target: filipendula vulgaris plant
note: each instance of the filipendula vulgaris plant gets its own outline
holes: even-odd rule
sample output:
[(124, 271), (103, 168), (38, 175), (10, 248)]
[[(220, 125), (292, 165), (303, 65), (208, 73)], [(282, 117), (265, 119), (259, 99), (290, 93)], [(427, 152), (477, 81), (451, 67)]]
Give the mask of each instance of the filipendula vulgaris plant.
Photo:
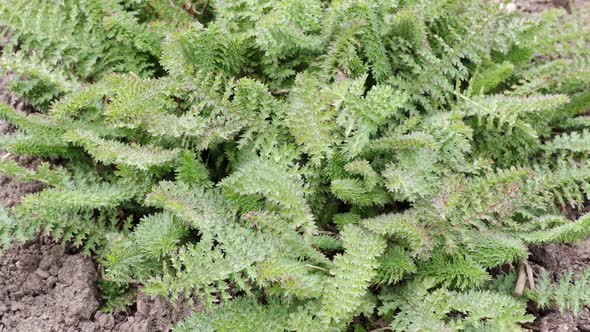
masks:
[(40, 181), (45, 189), (24, 197), (19, 205), (0, 213), (2, 246), (31, 239), (38, 233), (81, 247), (85, 253), (95, 255), (104, 271), (109, 309), (130, 301), (112, 295), (113, 289), (134, 289), (171, 298), (192, 298), (202, 308), (175, 328), (179, 331), (337, 331), (374, 329), (402, 331), (514, 331), (533, 318), (526, 313), (526, 299), (576, 312), (583, 301), (561, 300), (576, 293), (547, 286), (518, 299), (495, 286), (510, 279), (496, 272), (527, 261), (528, 245), (576, 241), (590, 234), (590, 216), (571, 221), (563, 217), (564, 206), (581, 207), (587, 198), (590, 182), (587, 145), (590, 122), (583, 114), (590, 104), (587, 18), (578, 13), (575, 20), (562, 20), (564, 12), (550, 11), (532, 17), (506, 12), (493, 2), (444, 0), (372, 1), (268, 0), (198, 1), (137, 0), (33, 1), (11, 0), (0, 3), (0, 24), (10, 43), (1, 51), (0, 68), (15, 77), (9, 88), (35, 110), (29, 115), (2, 104), (0, 117), (17, 127), (16, 134), (0, 138), (0, 148), (10, 154), (40, 157), (50, 161), (31, 171), (8, 158), (0, 160), (0, 171), (23, 181)]

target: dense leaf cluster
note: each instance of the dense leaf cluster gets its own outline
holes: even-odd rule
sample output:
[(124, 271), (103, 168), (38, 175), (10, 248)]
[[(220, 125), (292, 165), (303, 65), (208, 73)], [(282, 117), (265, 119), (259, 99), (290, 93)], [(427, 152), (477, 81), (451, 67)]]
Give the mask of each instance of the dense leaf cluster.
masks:
[[(495, 287), (508, 279), (498, 272), (527, 260), (529, 244), (579, 241), (590, 233), (589, 216), (572, 221), (563, 217), (566, 207), (580, 208), (590, 195), (589, 121), (584, 113), (590, 106), (590, 65), (588, 19), (582, 11), (564, 21), (560, 10), (533, 16), (511, 13), (491, 1), (421, 0), (236, 0), (232, 1), (128, 0), (1, 1), (0, 24), (11, 38), (0, 59), (0, 68), (15, 75), (10, 89), (36, 109), (31, 115), (0, 104), (0, 117), (16, 126), (16, 134), (0, 138), (0, 148), (10, 154), (42, 157), (58, 163), (45, 163), (35, 170), (26, 169), (7, 158), (0, 159), (0, 171), (23, 181), (43, 182), (45, 190), (29, 195), (9, 211), (0, 211), (2, 246), (30, 239), (40, 232), (59, 241), (70, 242), (97, 256), (105, 272), (105, 289), (120, 290), (134, 286), (149, 294), (196, 299), (203, 309), (179, 325), (179, 331), (339, 331), (387, 326), (395, 331), (518, 330), (521, 323), (530, 321), (525, 302)], [(541, 289), (525, 298), (577, 311), (579, 304), (563, 304), (564, 285), (553, 289), (546, 280)], [(115, 303), (128, 303), (110, 292), (107, 297)]]

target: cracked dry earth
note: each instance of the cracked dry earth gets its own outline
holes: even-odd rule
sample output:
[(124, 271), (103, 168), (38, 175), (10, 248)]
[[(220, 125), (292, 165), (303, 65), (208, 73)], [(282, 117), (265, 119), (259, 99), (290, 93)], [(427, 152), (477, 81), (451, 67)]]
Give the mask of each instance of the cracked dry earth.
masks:
[(109, 331), (168, 331), (172, 322), (182, 317), (183, 313), (174, 312), (169, 304), (160, 299), (151, 299), (140, 295), (138, 299), (138, 309), (131, 317), (121, 313), (113, 315), (99, 312), (101, 304), (97, 289), (97, 271), (93, 261), (79, 254), (72, 254), (59, 245), (40, 239), (32, 243), (18, 247), (5, 254), (0, 262), (0, 331), (65, 331), (69, 332), (78, 331), (88, 332)]
[(100, 332), (104, 331), (133, 332), (146, 332), (169, 331), (172, 325), (191, 312), (188, 306), (181, 306), (174, 307), (162, 298), (151, 298), (141, 294), (137, 297), (137, 304), (130, 313), (105, 314), (99, 310), (102, 304), (97, 285), (98, 277), (96, 266), (92, 259), (51, 242), (40, 238), (30, 243), (13, 248), (0, 258), (0, 331), (54, 332)]

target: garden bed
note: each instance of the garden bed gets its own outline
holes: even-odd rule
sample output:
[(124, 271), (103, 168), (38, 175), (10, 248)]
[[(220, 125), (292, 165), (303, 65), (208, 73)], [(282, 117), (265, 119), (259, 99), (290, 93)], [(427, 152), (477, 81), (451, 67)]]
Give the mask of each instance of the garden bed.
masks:
[[(174, 324), (189, 315), (194, 309), (182, 301), (173, 306), (167, 299), (156, 297), (152, 298), (139, 293), (134, 304), (125, 312), (105, 313), (100, 310), (104, 302), (99, 293), (99, 281), (101, 274), (95, 259), (85, 256), (74, 247), (60, 245), (39, 236), (34, 241), (13, 247), (0, 257), (0, 332), (19, 331), (81, 331), (85, 332), (114, 331), (133, 331), (142, 332), (169, 331)], [(553, 281), (557, 281), (568, 271), (579, 272), (590, 266), (590, 238), (576, 244), (553, 244), (531, 247), (529, 261), (535, 274), (540, 275), (542, 271), (547, 271)], [(532, 305), (529, 310), (536, 318), (535, 322), (523, 326), (536, 331), (590, 331), (590, 312), (586, 306), (577, 317), (567, 313), (563, 314), (555, 310), (540, 310)], [(42, 185), (34, 183), (19, 183), (8, 177), (0, 175), (0, 206), (11, 207), (18, 203), (22, 196), (39, 190)], [(545, 8), (565, 5), (560, 1), (519, 1), (516, 7), (521, 10), (535, 12)], [(2, 88), (11, 77), (7, 76), (0, 80), (0, 99), (18, 109), (27, 111), (29, 107)], [(40, 165), (40, 159), (19, 157), (14, 160), (26, 168), (35, 169)], [(6, 123), (0, 121), (0, 135), (11, 134), (14, 129)], [(3, 154), (0, 158), (16, 158), (9, 154)], [(582, 214), (577, 212), (571, 217), (577, 217)]]

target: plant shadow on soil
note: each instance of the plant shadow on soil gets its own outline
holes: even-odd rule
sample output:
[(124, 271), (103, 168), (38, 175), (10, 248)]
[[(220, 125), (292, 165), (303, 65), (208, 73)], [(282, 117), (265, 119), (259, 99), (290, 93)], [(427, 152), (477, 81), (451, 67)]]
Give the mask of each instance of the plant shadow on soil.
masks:
[[(31, 242), (14, 247), (0, 256), (0, 332), (24, 331), (31, 332), (71, 332), (75, 331), (88, 332), (118, 331), (123, 332), (146, 332), (169, 331), (172, 325), (191, 313), (189, 304), (181, 303), (174, 306), (163, 298), (151, 298), (139, 293), (136, 304), (126, 312), (107, 314), (99, 310), (103, 302), (98, 291), (98, 275), (96, 261), (76, 251), (40, 237)], [(531, 247), (529, 260), (537, 277), (544, 270), (556, 281), (569, 269), (577, 273), (590, 265), (590, 238), (577, 244), (554, 244)], [(530, 312), (536, 316), (535, 323), (525, 326), (532, 330), (549, 332), (590, 331), (590, 310), (585, 306), (578, 317), (552, 310), (540, 310), (530, 306)], [(40, 190), (41, 185), (33, 183), (19, 183), (0, 174), (0, 205), (7, 207), (15, 206), (23, 195)], [(515, 2), (519, 10), (534, 12), (545, 8), (566, 5), (568, 0), (524, 0)], [(0, 100), (24, 111), (31, 109), (3, 88), (12, 77), (8, 75), (0, 78)], [(41, 161), (33, 158), (17, 158), (19, 164), (35, 169)], [(15, 128), (0, 120), (0, 135), (12, 134)], [(0, 153), (0, 158), (14, 158), (8, 154)], [(574, 218), (580, 212), (569, 214)]]

